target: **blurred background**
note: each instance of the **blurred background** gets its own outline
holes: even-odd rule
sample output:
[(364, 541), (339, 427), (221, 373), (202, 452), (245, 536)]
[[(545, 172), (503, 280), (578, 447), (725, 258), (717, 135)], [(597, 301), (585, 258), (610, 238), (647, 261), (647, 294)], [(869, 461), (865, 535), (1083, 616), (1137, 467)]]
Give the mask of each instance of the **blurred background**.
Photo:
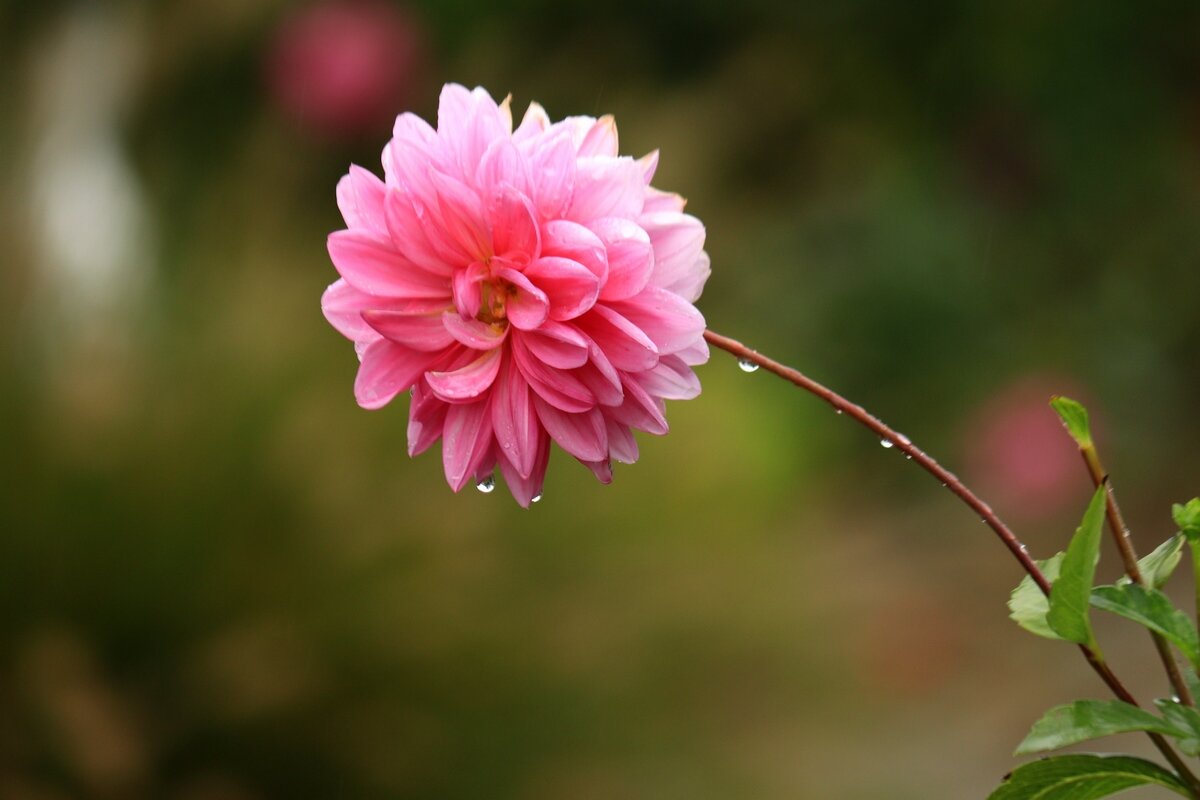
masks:
[[(450, 494), (436, 453), (407, 459), (404, 401), (370, 414), (353, 403), (353, 348), (321, 319), (318, 297), (335, 276), (323, 242), (340, 224), (333, 187), (352, 162), (376, 171), (393, 115), (407, 108), (431, 119), (442, 82), (453, 80), (544, 105), (552, 116), (615, 113), (625, 154), (662, 150), (657, 186), (682, 193), (707, 227), (714, 272), (700, 306), (710, 324), (841, 390), (909, 435), (985, 495), (1042, 558), (1063, 547), (1090, 494), (1082, 467), (1045, 402), (1056, 391), (1090, 404), (1106, 460), (1143, 553), (1173, 532), (1168, 505), (1200, 493), (1200, 7), (1188, 0), (1098, 4), (1077, 0), (953, 3), (624, 0), (578, 5), (545, 0), (79, 2), (2, 0), (0, 21), (0, 800), (343, 798), (805, 798), (931, 800), (984, 797), (1014, 763), (1009, 752), (1046, 706), (1105, 691), (1072, 649), (1033, 639), (1006, 620), (1005, 598), (1021, 574), (991, 534), (935, 482), (822, 404), (762, 372), (744, 375), (724, 353), (699, 370), (705, 394), (670, 408), (671, 436), (642, 439), (642, 458), (606, 488), (558, 452), (541, 503), (526, 513), (503, 492)], [(1165, 692), (1143, 633), (1107, 623), (1100, 630), (1115, 666), (1145, 699)]]

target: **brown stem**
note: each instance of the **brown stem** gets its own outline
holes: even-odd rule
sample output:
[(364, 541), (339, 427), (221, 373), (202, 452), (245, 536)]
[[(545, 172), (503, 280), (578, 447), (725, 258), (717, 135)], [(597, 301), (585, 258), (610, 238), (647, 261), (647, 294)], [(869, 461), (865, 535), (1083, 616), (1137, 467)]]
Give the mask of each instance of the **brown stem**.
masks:
[[(1098, 488), (1104, 486), (1106, 498), (1106, 513), (1108, 524), (1123, 562), (1126, 574), (1134, 582), (1143, 587), (1148, 586), (1138, 564), (1138, 558), (1129, 529), (1120, 510), (1111, 481), (1100, 460), (1094, 444), (1088, 443), (1081, 446), (1080, 450), (1094, 485)], [(1160, 659), (1175, 694), (1182, 704), (1194, 706), (1194, 699), (1187, 684), (1182, 675), (1175, 657), (1165, 637), (1154, 631), (1149, 631)]]
[[(1052, 586), (1018, 538), (988, 505), (958, 479), (912, 442), (861, 407), (795, 369), (786, 366), (747, 347), (740, 342), (707, 329), (703, 335), (709, 344), (768, 371), (809, 392), (864, 426), (897, 448), (975, 511), (996, 534), (1030, 577), (1047, 596)], [(1083, 644), (1080, 649), (1088, 663), (1118, 699), (1136, 706), (1138, 702), (1098, 654)], [(1188, 768), (1163, 737), (1149, 732), (1150, 739), (1187, 784), (1194, 797), (1200, 798), (1200, 781)]]

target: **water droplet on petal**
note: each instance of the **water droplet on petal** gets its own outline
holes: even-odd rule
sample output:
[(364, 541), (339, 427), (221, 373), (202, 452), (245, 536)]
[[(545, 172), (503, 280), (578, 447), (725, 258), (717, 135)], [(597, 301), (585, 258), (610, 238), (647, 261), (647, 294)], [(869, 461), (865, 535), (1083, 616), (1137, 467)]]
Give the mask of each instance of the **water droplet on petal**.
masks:
[(493, 476), (490, 475), (478, 482), (476, 488), (482, 493), (491, 493), (495, 488), (495, 480)]
[(759, 369), (759, 365), (747, 358), (739, 358), (737, 362), (739, 367), (743, 372), (750, 373), (757, 371)]
[(883, 448), (888, 449), (893, 448), (894, 444), (891, 440), (885, 439), (881, 439), (880, 443)]
[(539, 503), (542, 499), (542, 494), (538, 493), (531, 498), (531, 503)]

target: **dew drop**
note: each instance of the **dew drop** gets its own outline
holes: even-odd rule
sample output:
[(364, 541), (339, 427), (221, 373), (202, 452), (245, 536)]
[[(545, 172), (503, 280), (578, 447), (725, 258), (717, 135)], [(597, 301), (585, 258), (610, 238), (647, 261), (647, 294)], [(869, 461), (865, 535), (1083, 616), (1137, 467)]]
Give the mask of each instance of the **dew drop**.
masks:
[(913, 456), (910, 454), (906, 454), (905, 456), (906, 460), (912, 460)]
[(539, 503), (542, 499), (542, 495), (543, 494), (539, 493), (534, 495), (531, 499), (531, 503)]
[(491, 493), (495, 488), (495, 480), (493, 476), (490, 475), (478, 482), (476, 488), (482, 493)]
[(835, 409), (835, 413), (838, 415), (842, 415), (843, 414), (843, 410), (839, 408), (840, 409)]
[(748, 358), (740, 358), (737, 363), (739, 367), (743, 372), (750, 373), (757, 371), (760, 367)]
[(892, 448), (895, 444), (893, 442), (887, 439), (881, 439), (880, 443), (883, 448), (888, 449)]

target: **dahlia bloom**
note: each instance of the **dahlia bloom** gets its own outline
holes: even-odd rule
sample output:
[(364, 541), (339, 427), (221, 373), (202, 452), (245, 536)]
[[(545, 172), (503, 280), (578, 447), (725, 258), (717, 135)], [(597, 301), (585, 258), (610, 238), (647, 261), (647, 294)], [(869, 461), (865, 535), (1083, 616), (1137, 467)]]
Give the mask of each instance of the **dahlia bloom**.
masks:
[(497, 466), (518, 503), (526, 507), (539, 498), (553, 442), (591, 469), (603, 484), (612, 481), (611, 462), (633, 463), (639, 454), (632, 430), (665, 435), (664, 399), (691, 399), (701, 391), (692, 367), (708, 360), (704, 319), (694, 305), (710, 272), (703, 224), (683, 211), (684, 199), (649, 186), (658, 161), (657, 151), (638, 160), (620, 156), (613, 118), (570, 117), (552, 124), (542, 107), (532, 103), (515, 131), (507, 99), (498, 105), (486, 91), (449, 84), (442, 90), (436, 130), (410, 112), (400, 115), (382, 155), (384, 180), (354, 165), (337, 186), (337, 201), (348, 228), (330, 234), (327, 248), (340, 277), (321, 298), (325, 317), (354, 343), (360, 362), (354, 389), (360, 406), (376, 410), (411, 388), (407, 448), (414, 457), (441, 439), (446, 480), (455, 492), (474, 480), (487, 489)]

